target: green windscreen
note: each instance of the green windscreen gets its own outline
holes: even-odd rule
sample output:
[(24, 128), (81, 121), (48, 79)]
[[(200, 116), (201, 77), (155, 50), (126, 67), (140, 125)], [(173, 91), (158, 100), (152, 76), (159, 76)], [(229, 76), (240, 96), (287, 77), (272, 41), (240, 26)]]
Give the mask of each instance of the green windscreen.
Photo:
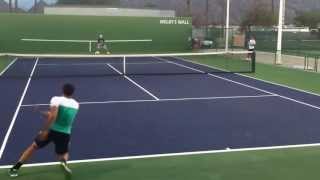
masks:
[[(162, 52), (164, 53), (189, 51), (191, 47), (192, 25), (191, 18), (171, 17), (160, 18), (158, 17), (111, 17), (95, 16), (78, 16), (27, 14), (0, 14), (0, 21), (1, 25), (0, 32), (0, 52), (11, 53), (30, 53), (85, 54), (89, 53), (89, 43), (85, 42), (76, 42), (79, 41), (96, 40), (99, 33), (103, 34), (106, 41), (111, 40), (140, 40), (147, 39), (152, 41), (144, 42), (117, 42), (107, 43), (112, 53), (137, 53)], [(68, 42), (60, 41), (54, 42), (44, 40), (71, 40)], [(33, 41), (23, 41), (23, 39), (39, 39), (44, 41), (31, 40)], [(95, 44), (93, 43), (91, 53), (95, 51)]]

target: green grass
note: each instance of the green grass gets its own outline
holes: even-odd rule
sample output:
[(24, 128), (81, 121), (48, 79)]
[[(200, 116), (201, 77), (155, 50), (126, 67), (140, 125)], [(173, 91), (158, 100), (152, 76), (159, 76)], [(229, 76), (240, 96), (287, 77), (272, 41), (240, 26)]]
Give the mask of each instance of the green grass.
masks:
[(317, 85), (320, 80), (320, 75), (319, 73), (309, 72), (301, 70), (288, 68), (279, 66), (263, 64), (257, 63), (256, 69), (256, 73), (252, 74), (246, 74), (260, 79), (261, 79), (281, 84), (300, 89), (313, 92), (319, 94), (320, 94), (320, 86)]
[[(63, 179), (86, 180), (90, 179), (99, 180), (103, 180), (107, 179), (118, 180), (128, 179), (133, 180), (162, 180), (166, 179), (175, 180), (193, 180), (197, 179), (206, 180), (263, 180), (286, 180), (317, 179), (319, 175), (320, 157), (319, 159), (320, 147), (304, 148), (262, 151), (234, 152), (215, 154), (189, 156), (169, 157), (146, 159), (127, 160), (89, 163), (72, 164), (73, 173), (72, 177), (65, 176), (62, 170), (57, 166), (48, 166), (28, 168), (22, 168), (20, 177), (15, 178), (21, 180), (40, 180), (44, 179), (49, 180)], [(0, 180), (10, 179), (7, 175), (5, 170), (0, 170)]]
[(0, 56), (0, 71), (1, 73), (4, 69), (4, 68), (8, 66), (8, 65), (11, 61), (11, 59), (9, 57), (5, 56)]
[(197, 63), (209, 65), (214, 67), (218, 69), (221, 69), (226, 71), (235, 72), (251, 72), (251, 62), (245, 60), (247, 55), (245, 54), (241, 55), (211, 55), (197, 56), (185, 57), (185, 59), (189, 59), (191, 61), (197, 62)]

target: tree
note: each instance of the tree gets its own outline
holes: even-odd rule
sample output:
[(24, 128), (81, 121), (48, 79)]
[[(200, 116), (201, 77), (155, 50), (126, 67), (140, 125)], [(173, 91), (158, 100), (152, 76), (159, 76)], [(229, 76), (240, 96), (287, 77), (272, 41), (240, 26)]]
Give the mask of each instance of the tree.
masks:
[(206, 22), (206, 26), (208, 26), (209, 20), (209, 0), (206, 0), (206, 7), (205, 14)]
[(259, 26), (270, 27), (276, 24), (277, 22), (277, 17), (271, 12), (273, 11), (265, 7), (267, 6), (261, 1), (256, 1), (252, 6), (248, 12), (244, 17), (241, 23), (241, 26), (244, 31), (246, 29), (250, 31), (252, 25), (253, 26)]
[(217, 3), (217, 4), (221, 9), (220, 18), (219, 16), (220, 22), (217, 22), (217, 24), (221, 24), (219, 25), (225, 24), (226, 12), (227, 4), (226, 6), (226, 1), (224, 0), (218, 0)]
[(301, 26), (306, 26), (312, 28), (318, 28), (320, 24), (320, 12), (318, 11), (310, 11), (312, 12), (307, 12), (301, 13), (296, 17), (295, 17), (294, 21), (296, 25)]
[(146, 3), (145, 1), (144, 7), (149, 8), (156, 8), (157, 6), (153, 3), (149, 1), (147, 1)]
[(185, 17), (183, 16), (189, 17), (193, 16), (192, 10), (191, 7), (191, 0), (183, 0), (183, 3), (175, 3), (174, 2), (175, 6), (174, 8), (176, 12), (176, 16)]
[(14, 3), (15, 11), (18, 12), (18, 0), (14, 0)]
[(35, 14), (37, 12), (38, 4), (37, 0), (34, 0), (33, 11)]
[(188, 16), (192, 16), (191, 9), (191, 0), (186, 0), (187, 12)]
[(275, 15), (275, 5), (274, 0), (271, 0), (271, 4), (272, 14)]
[(9, 0), (9, 12), (12, 12), (12, 0)]
[(199, 28), (205, 24), (205, 23), (201, 17), (203, 17), (203, 14), (199, 12), (194, 12), (193, 15), (192, 22), (193, 26), (197, 27), (198, 28)]

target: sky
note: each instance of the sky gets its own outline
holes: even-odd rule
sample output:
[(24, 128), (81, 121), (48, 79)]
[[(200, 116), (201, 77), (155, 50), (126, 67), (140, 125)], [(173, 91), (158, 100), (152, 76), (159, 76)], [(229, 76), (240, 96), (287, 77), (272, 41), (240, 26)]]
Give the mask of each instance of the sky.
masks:
[[(31, 8), (33, 6), (34, 0), (18, 0), (18, 6), (23, 9), (27, 10)], [(52, 4), (56, 2), (58, 0), (42, 0), (44, 1), (48, 3), (48, 4)], [(4, 0), (7, 2), (8, 2), (8, 0)]]

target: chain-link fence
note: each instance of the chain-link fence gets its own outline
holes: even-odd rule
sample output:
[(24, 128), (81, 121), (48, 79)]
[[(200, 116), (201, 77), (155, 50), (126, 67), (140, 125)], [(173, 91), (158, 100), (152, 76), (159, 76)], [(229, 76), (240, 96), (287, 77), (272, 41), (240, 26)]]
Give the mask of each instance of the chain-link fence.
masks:
[(229, 35), (228, 46), (231, 50), (238, 49), (246, 49), (247, 45), (247, 42), (248, 38), (246, 37), (246, 33), (241, 31), (241, 29), (239, 26), (235, 26), (228, 29), (222, 26), (217, 26), (213, 27), (205, 28), (207, 27), (195, 28), (193, 28), (193, 38), (199, 40), (200, 42), (201, 47), (199, 48), (207, 49), (211, 49), (222, 50), (226, 48), (226, 33), (230, 34)]
[[(311, 55), (316, 56), (320, 54), (320, 35), (318, 31), (299, 32), (299, 29), (285, 29), (283, 33), (282, 50), (284, 54), (296, 55), (300, 56)], [(277, 43), (277, 30), (255, 30), (247, 33), (252, 35), (256, 38), (257, 42), (257, 50), (261, 51), (274, 52), (276, 51)]]

